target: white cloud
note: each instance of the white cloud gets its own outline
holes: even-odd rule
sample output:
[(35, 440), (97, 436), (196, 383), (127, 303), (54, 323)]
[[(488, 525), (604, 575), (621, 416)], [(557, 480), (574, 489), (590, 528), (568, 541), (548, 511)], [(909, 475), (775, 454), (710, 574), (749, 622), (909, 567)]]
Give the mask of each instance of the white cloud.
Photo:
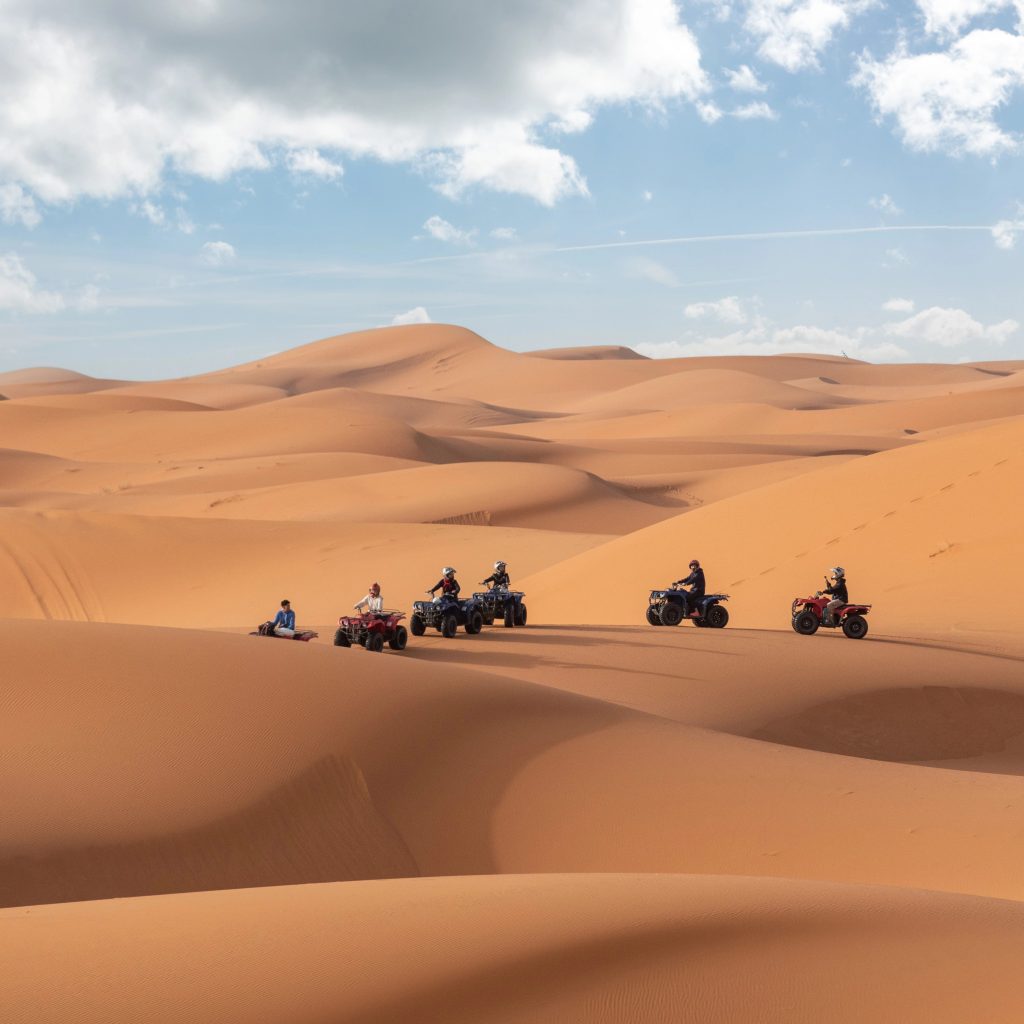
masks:
[(683, 314), (689, 319), (695, 319), (712, 318), (724, 323), (739, 324), (747, 323), (748, 318), (747, 314), (743, 308), (740, 299), (736, 296), (731, 296), (715, 301), (708, 301), (693, 303), (686, 306)]
[(498, 240), (509, 241), (517, 239), (517, 230), (512, 227), (496, 227), (489, 232), (491, 237)]
[(175, 218), (177, 227), (184, 234), (189, 235), (195, 232), (195, 225), (185, 209), (179, 206), (176, 210)]
[(1007, 104), (1014, 91), (1024, 84), (1024, 37), (1001, 30), (975, 30), (952, 44), (947, 51), (910, 55), (903, 45), (882, 62), (863, 56), (852, 82), (867, 90), (879, 118), (894, 118), (899, 135), (910, 149), (925, 152), (941, 151), (954, 155), (969, 154), (994, 157), (1019, 148), (1019, 140), (995, 121), (996, 112)]
[(626, 268), (630, 277), (646, 280), (668, 287), (677, 287), (679, 283), (678, 279), (673, 271), (659, 262), (649, 258), (640, 256), (629, 259)]
[(39, 289), (35, 275), (25, 266), (19, 255), (13, 252), (0, 255), (0, 310), (19, 313), (38, 314), (55, 313), (60, 311), (65, 307), (64, 299), (60, 294)]
[(878, 197), (873, 197), (868, 200), (868, 205), (879, 212), (884, 216), (896, 216), (902, 214), (903, 210), (897, 205), (890, 195), (885, 193)]
[(974, 18), (994, 13), (1011, 6), (1016, 6), (1020, 20), (1024, 20), (1024, 2), (1017, 0), (1015, 4), (1008, 0), (917, 0), (917, 4), (925, 17), (926, 30), (933, 34), (943, 36), (957, 36)]
[(651, 202), (653, 199), (653, 192), (649, 190), (644, 190), (642, 193), (642, 198), (644, 202)]
[(991, 229), (993, 239), (997, 247), (1004, 250), (1010, 250), (1015, 247), (1018, 235), (1024, 232), (1024, 204), (1017, 203), (1017, 218), (1000, 220)]
[(756, 101), (730, 111), (730, 116), (743, 120), (758, 119), (776, 120), (779, 117), (770, 105), (762, 101)]
[(166, 222), (166, 214), (162, 207), (147, 199), (133, 206), (133, 212), (149, 221), (152, 224), (156, 226), (163, 226)]
[(991, 342), (1001, 345), (1019, 328), (1019, 324), (1011, 319), (987, 326), (979, 322), (964, 310), (939, 307), (930, 307), (905, 320), (885, 325), (884, 331), (887, 335), (947, 348), (960, 346), (973, 342)]
[(98, 287), (92, 283), (81, 288), (73, 303), (74, 308), (81, 312), (94, 312), (100, 308), (100, 291)]
[(745, 64), (736, 69), (725, 69), (728, 85), (733, 91), (749, 93), (763, 93), (769, 87), (758, 78), (756, 72)]
[(40, 223), (41, 218), (32, 196), (27, 193), (16, 183), (0, 185), (0, 217), (6, 224), (14, 224), (18, 223), (31, 229)]
[(696, 106), (698, 114), (701, 120), (708, 124), (714, 124), (723, 117), (723, 112), (714, 102), (708, 101), (698, 102)]
[(460, 245), (472, 245), (476, 232), (476, 228), (468, 231), (460, 229), (438, 215), (432, 215), (422, 226), (430, 237), (442, 242)]
[(910, 260), (904, 250), (898, 247), (894, 247), (885, 250), (882, 266), (888, 269), (892, 269), (909, 264)]
[(585, 130), (601, 107), (636, 105), (656, 110), (676, 101), (697, 102), (711, 90), (696, 41), (674, 0), (524, 0), (467, 5), (459, 0), (404, 5), (396, 19), (393, 5), (300, 0), (288, 5), (259, 3), (257, 17), (243, 0), (198, 0), (181, 6), (110, 0), (85, 5), (67, 0), (4, 0), (4, 30), (0, 38), (0, 137), (9, 143), (0, 152), (0, 181), (15, 183), (47, 202), (153, 194), (170, 170), (220, 181), (241, 170), (264, 169), (281, 159), (336, 178), (340, 165), (319, 155), (324, 152), (410, 163), (433, 174), (436, 185), (451, 195), (475, 186), (526, 195), (546, 204), (587, 190), (582, 172), (551, 134)]
[(428, 323), (432, 322), (428, 312), (423, 306), (417, 306), (403, 313), (398, 314), (394, 316), (391, 322), (391, 326), (397, 326)]
[(336, 181), (341, 179), (344, 173), (343, 166), (324, 157), (318, 150), (311, 148), (290, 151), (286, 158), (287, 167), (292, 173), (300, 175), (307, 175), (329, 181)]
[(907, 357), (906, 351), (894, 343), (872, 341), (861, 331), (851, 333), (803, 325), (786, 328), (773, 328), (763, 320), (751, 328), (719, 337), (636, 345), (636, 351), (653, 358), (671, 358), (700, 356), (810, 354), (845, 355), (851, 358), (874, 360), (899, 360)]
[(200, 250), (199, 259), (204, 265), (212, 267), (221, 267), (233, 263), (237, 256), (235, 248), (231, 244), (224, 241), (212, 241), (204, 244)]
[(873, 0), (748, 0), (744, 28), (761, 41), (758, 53), (761, 57), (779, 65), (790, 72), (819, 67), (818, 55), (828, 46), (836, 32), (847, 27), (852, 17), (873, 6)]
[(881, 307), (884, 311), (898, 313), (913, 313), (915, 306), (914, 301), (910, 299), (895, 297), (883, 303)]

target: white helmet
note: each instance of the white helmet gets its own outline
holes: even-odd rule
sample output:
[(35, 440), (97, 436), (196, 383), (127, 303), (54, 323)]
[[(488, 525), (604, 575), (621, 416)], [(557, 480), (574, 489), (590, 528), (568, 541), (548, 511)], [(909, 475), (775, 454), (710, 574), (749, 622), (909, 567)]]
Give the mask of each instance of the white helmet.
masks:
[(832, 568), (832, 574), (833, 578), (845, 578), (845, 572), (842, 567), (837, 566)]
[(445, 566), (442, 571), (442, 575), (445, 576), (453, 575), (457, 572), (454, 568)]
[(496, 571), (503, 570), (506, 566), (506, 562), (499, 560), (494, 563), (494, 570)]

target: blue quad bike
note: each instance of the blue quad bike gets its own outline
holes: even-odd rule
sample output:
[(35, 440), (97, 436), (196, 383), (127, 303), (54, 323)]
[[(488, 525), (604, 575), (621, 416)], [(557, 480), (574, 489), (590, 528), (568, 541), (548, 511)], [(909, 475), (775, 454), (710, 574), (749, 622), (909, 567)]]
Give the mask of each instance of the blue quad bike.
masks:
[(523, 600), (525, 593), (501, 588), (476, 593), (472, 596), (480, 605), (485, 625), (492, 625), (500, 618), (506, 628), (527, 626), (527, 608)]
[(685, 611), (684, 595), (679, 589), (668, 588), (663, 590), (651, 590), (645, 618), (651, 626), (677, 626), (687, 617), (696, 627), (713, 628), (724, 628), (729, 620), (729, 613), (721, 603), (730, 599), (728, 594), (709, 594), (696, 601), (689, 601), (689, 615)]
[(466, 634), (473, 635), (480, 633), (484, 624), (484, 614), (480, 604), (475, 597), (463, 600), (451, 597), (443, 597), (439, 600), (419, 601), (413, 602), (413, 610), (410, 620), (410, 630), (415, 637), (423, 636), (428, 628), (435, 628), (444, 638), (451, 638), (456, 635), (458, 627), (462, 626)]

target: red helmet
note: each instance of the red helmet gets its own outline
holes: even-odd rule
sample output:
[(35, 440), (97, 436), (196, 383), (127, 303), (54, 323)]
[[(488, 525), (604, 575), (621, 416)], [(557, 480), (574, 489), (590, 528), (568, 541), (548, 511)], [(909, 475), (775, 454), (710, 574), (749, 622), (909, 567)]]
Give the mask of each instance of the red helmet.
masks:
[(375, 594), (380, 592), (380, 584), (377, 582), (373, 582), (370, 587), (370, 591)]
[(700, 568), (700, 562), (696, 559), (692, 559), (689, 563), (689, 568), (693, 569), (694, 568)]

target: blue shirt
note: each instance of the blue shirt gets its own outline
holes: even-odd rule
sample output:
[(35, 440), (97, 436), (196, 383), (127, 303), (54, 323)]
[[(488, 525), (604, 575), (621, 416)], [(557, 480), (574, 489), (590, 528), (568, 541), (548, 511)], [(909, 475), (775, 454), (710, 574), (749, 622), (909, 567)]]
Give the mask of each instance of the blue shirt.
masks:
[(294, 630), (295, 626), (295, 612), (290, 609), (286, 610), (282, 609), (278, 611), (273, 623), (275, 627), (280, 626)]

